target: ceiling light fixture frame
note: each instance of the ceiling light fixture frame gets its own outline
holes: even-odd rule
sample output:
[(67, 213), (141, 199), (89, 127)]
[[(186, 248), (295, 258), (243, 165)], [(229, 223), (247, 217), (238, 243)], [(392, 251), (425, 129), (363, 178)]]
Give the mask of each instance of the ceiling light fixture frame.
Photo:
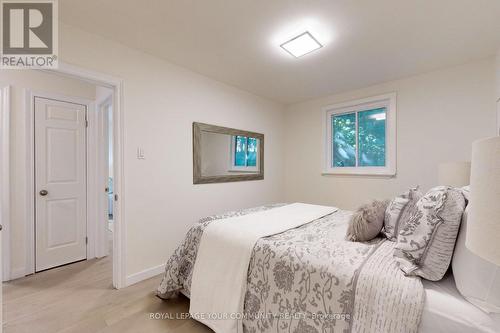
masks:
[[(323, 43), (322, 45), (309, 31), (306, 31), (288, 40), (281, 44), (280, 43), (280, 47), (295, 58), (300, 58), (317, 50), (318, 50), (323, 47)], [(285, 45), (295, 40), (300, 38), (305, 35), (309, 36), (312, 40), (318, 44), (318, 47), (309, 51), (309, 52), (303, 54), (299, 56), (295, 55), (285, 48)]]

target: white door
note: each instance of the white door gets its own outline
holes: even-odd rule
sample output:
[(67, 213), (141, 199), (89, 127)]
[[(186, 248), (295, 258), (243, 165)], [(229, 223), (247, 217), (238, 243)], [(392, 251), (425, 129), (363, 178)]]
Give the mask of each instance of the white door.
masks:
[(80, 260), (86, 259), (86, 246), (87, 234), (86, 209), (86, 106), (64, 101), (35, 97), (35, 210), (35, 270), (39, 271)]

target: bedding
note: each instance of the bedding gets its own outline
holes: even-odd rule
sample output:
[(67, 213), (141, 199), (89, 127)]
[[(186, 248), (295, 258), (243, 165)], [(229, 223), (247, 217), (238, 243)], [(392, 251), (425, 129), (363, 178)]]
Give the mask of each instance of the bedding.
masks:
[[(258, 239), (280, 233), (290, 229), (295, 228), (332, 213), (339, 209), (332, 207), (296, 203), (251, 214), (223, 219), (209, 225), (204, 229), (193, 271), (191, 290), (190, 314), (194, 316), (199, 313), (223, 314), (228, 313), (243, 313), (244, 300), (246, 288), (246, 277), (253, 248)], [(218, 332), (242, 332), (242, 322), (236, 318), (228, 318), (221, 320), (214, 318), (199, 318), (199, 321)]]
[(450, 264), (463, 213), (465, 208), (465, 198), (460, 190), (446, 186), (438, 186), (428, 191), (417, 203), (408, 221), (402, 226), (398, 235), (396, 248), (394, 254), (402, 270), (408, 275), (418, 275), (428, 280), (437, 281), (443, 277)]
[(422, 197), (422, 194), (418, 187), (411, 188), (402, 194), (390, 201), (386, 209), (385, 213), (384, 226), (382, 232), (390, 241), (397, 241), (399, 231), (403, 224), (408, 220), (409, 216), (418, 200)]
[(423, 311), (420, 327), (420, 333), (491, 333), (500, 332), (500, 314), (487, 314), (472, 304), (462, 297), (456, 287), (454, 279), (451, 273), (438, 282), (422, 280), (425, 291), (425, 305)]
[[(417, 332), (424, 303), (424, 290), (419, 277), (405, 277), (393, 257), (395, 243), (378, 238), (366, 243), (351, 242), (344, 240), (348, 221), (352, 213), (341, 210), (301, 226), (269, 237), (260, 238), (253, 247), (247, 273), (243, 312), (241, 319), (244, 332), (325, 332), (334, 330), (340, 332)], [(282, 206), (282, 204), (261, 207), (202, 219), (189, 230), (185, 240), (167, 262), (165, 274), (157, 292), (158, 297), (166, 299), (176, 296), (181, 292), (190, 297), (194, 266), (204, 229), (210, 224), (222, 219), (249, 214)], [(208, 314), (195, 314), (194, 318), (201, 316)]]
[(353, 214), (349, 223), (346, 238), (351, 241), (368, 241), (378, 236), (381, 231), (384, 224), (385, 211), (390, 201), (383, 201), (373, 200), (373, 201), (358, 208)]

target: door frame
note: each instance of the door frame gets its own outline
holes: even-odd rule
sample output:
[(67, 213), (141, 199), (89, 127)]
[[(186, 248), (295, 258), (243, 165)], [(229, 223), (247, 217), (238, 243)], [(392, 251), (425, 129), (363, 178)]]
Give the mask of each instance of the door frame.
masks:
[(0, 129), (1, 133), (0, 158), (1, 162), (0, 167), (0, 222), (3, 228), (1, 233), (2, 241), (2, 280), (6, 281), (10, 279), (10, 273), (11, 269), (10, 264), (10, 85), (0, 87), (1, 100), (0, 109)]
[(27, 107), (26, 120), (28, 126), (26, 146), (27, 144), (27, 168), (26, 181), (28, 197), (26, 210), (28, 218), (28, 222), (26, 228), (26, 274), (34, 274), (36, 270), (35, 260), (36, 256), (35, 239), (35, 198), (36, 194), (35, 173), (35, 97), (83, 105), (87, 108), (85, 118), (88, 122), (85, 132), (85, 154), (86, 164), (85, 168), (86, 190), (86, 235), (88, 241), (86, 245), (86, 260), (96, 258), (95, 252), (97, 217), (96, 212), (99, 192), (96, 185), (98, 159), (95, 150), (89, 149), (93, 146), (97, 146), (97, 140), (95, 128), (98, 126), (95, 115), (95, 101), (83, 98), (29, 89), (24, 89), (25, 101)]
[[(119, 78), (65, 63), (60, 61), (58, 69), (36, 69), (36, 70), (69, 77), (85, 81), (93, 84), (107, 87), (113, 90), (113, 114), (114, 182), (115, 198), (114, 205), (115, 213), (113, 239), (113, 286), (118, 289), (126, 286), (126, 269), (125, 265), (126, 231), (124, 220), (123, 177), (124, 162), (123, 153), (124, 128), (123, 109), (123, 81)], [(103, 175), (99, 166), (102, 161), (98, 153), (98, 149), (88, 149), (88, 147), (97, 147), (103, 138), (98, 135), (99, 120), (96, 112), (91, 112), (88, 108), (87, 149), (87, 198), (92, 200), (87, 202), (87, 221), (92, 221), (96, 223), (87, 223), (87, 230), (89, 241), (87, 245), (87, 260), (99, 255), (101, 246), (96, 241), (97, 223), (99, 223), (99, 198), (106, 193), (99, 186), (97, 180)], [(26, 231), (27, 238), (26, 261), (26, 274), (34, 273), (34, 198), (35, 194), (34, 173), (34, 111), (33, 96), (49, 96), (63, 98), (70, 97), (53, 94), (49, 94), (37, 91), (25, 90), (25, 102), (27, 134), (27, 168), (26, 172), (28, 197), (26, 207), (27, 216)], [(92, 101), (92, 110), (96, 109)]]

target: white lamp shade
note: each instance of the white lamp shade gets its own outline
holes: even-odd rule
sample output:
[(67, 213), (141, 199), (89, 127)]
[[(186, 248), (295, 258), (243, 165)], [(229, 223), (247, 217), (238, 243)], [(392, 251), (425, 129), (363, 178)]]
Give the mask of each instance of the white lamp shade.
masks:
[(438, 168), (438, 180), (440, 185), (446, 185), (456, 187), (461, 187), (466, 186), (470, 184), (471, 163), (464, 161), (462, 162), (451, 162), (441, 163)]
[(494, 137), (473, 142), (472, 153), (470, 207), (469, 219), (467, 225), (466, 238), (466, 246), (471, 252), (496, 265), (500, 266), (500, 137)]

